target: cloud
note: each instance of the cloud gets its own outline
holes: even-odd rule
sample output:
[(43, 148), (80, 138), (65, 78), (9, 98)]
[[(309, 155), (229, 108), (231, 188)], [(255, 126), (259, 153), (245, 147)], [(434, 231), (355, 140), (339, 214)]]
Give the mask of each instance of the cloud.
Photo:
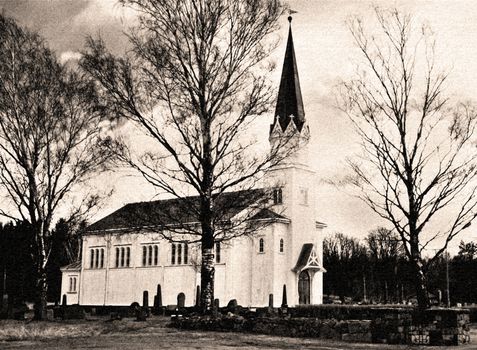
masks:
[(69, 61), (72, 60), (77, 61), (75, 60), (79, 60), (82, 56), (81, 53), (73, 51), (66, 51), (61, 53), (59, 59), (60, 63), (64, 64)]

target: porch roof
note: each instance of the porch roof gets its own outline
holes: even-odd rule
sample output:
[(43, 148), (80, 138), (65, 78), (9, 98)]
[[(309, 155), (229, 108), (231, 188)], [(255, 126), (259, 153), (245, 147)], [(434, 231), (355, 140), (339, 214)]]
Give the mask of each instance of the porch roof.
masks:
[(298, 273), (302, 271), (307, 269), (311, 269), (323, 272), (326, 272), (322, 265), (322, 263), (316, 251), (314, 244), (310, 243), (307, 243), (302, 246), (302, 248), (296, 264), (293, 271)]

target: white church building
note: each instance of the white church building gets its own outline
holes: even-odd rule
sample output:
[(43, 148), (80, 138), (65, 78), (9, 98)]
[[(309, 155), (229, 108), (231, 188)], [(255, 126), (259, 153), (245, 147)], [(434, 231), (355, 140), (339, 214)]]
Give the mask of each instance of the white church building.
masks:
[[(254, 235), (235, 238), (225, 244), (215, 244), (215, 296), (222, 305), (235, 298), (240, 306), (259, 307), (268, 305), (270, 293), (274, 295), (274, 307), (280, 307), (282, 300), (282, 295), (285, 285), (288, 305), (322, 303), (323, 280), (322, 251), (323, 230), (327, 226), (316, 219), (316, 174), (308, 165), (308, 142), (311, 136), (305, 115), (299, 81), (292, 34), (290, 26), (274, 120), (270, 130), (270, 144), (294, 131), (293, 135), (303, 141), (304, 146), (279, 167), (267, 174), (269, 183), (279, 179), (280, 187), (273, 190), (273, 206), (258, 213), (254, 218), (268, 224), (261, 226)], [(145, 225), (138, 227), (135, 215), (141, 212), (172, 212), (177, 205), (179, 198), (149, 202), (130, 203), (91, 225), (83, 237), (81, 261), (62, 268), (62, 296), (66, 295), (67, 304), (78, 304), (86, 306), (127, 306), (134, 302), (142, 303), (143, 291), (148, 291), (150, 305), (152, 305), (157, 286), (161, 285), (162, 305), (176, 305), (178, 293), (185, 293), (185, 306), (196, 305), (196, 290), (200, 283), (200, 269), (195, 262), (196, 245), (168, 241)], [(227, 194), (232, 199), (234, 192)]]

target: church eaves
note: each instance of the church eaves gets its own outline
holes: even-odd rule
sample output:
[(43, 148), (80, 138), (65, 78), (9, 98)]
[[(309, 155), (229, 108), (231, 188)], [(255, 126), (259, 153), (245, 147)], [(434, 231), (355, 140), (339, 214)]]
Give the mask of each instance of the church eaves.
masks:
[(298, 130), (301, 132), (305, 119), (305, 115), (301, 92), (294, 48), (291, 26), (291, 17), (288, 17), (290, 24), (287, 44), (280, 83), (276, 107), (275, 114), (275, 118), (272, 130), (278, 118), (282, 131), (285, 131), (292, 119)]

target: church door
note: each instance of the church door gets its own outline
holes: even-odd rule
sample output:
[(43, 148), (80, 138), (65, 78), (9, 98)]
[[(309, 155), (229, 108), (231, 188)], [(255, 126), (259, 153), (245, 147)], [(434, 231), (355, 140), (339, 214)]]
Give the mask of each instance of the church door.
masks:
[(299, 275), (298, 287), (299, 299), (299, 304), (310, 304), (310, 277), (309, 273), (305, 270), (306, 271), (302, 271)]

